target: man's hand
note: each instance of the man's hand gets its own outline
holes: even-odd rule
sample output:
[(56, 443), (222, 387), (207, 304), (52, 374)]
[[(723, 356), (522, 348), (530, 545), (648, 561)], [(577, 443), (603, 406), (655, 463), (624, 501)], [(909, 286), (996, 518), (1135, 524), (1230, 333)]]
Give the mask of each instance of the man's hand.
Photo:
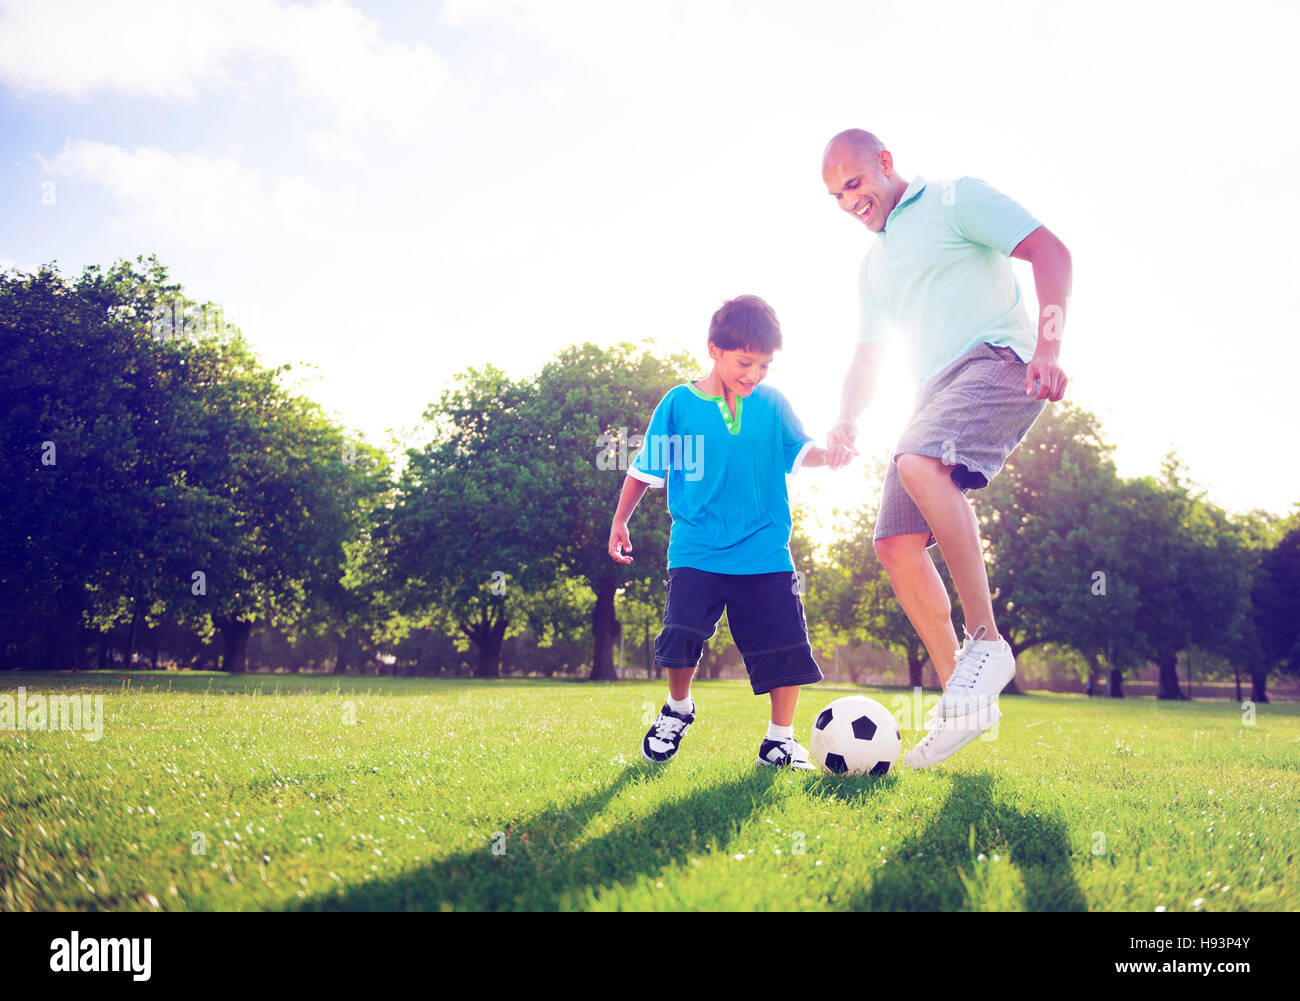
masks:
[(1039, 390), (1035, 400), (1047, 399), (1055, 403), (1062, 399), (1068, 380), (1064, 372), (1059, 365), (1056, 353), (1037, 350), (1027, 365), (1025, 383), (1027, 396), (1034, 395), (1033, 385), (1036, 378), (1039, 382)]
[(614, 561), (623, 564), (630, 564), (634, 559), (629, 555), (624, 555), (622, 550), (626, 549), (629, 554), (632, 550), (627, 523), (616, 521), (612, 524), (608, 549), (609, 554)]
[(1040, 382), (1036, 400), (1048, 399), (1055, 402), (1062, 400), (1067, 380), (1058, 363), (1060, 345), (1072, 286), (1072, 262), (1068, 248), (1044, 226), (1039, 226), (1022, 240), (1009, 256), (1031, 262), (1040, 310), (1036, 349), (1026, 369), (1026, 397), (1034, 395), (1033, 385), (1036, 378)]
[(856, 450), (841, 444), (832, 444), (825, 451), (825, 465), (832, 470), (837, 470), (849, 464), (852, 460), (853, 456), (857, 454)]
[(840, 447), (847, 450), (851, 455), (859, 454), (855, 446), (855, 442), (857, 430), (855, 422), (843, 420), (832, 427), (827, 437), (828, 451)]

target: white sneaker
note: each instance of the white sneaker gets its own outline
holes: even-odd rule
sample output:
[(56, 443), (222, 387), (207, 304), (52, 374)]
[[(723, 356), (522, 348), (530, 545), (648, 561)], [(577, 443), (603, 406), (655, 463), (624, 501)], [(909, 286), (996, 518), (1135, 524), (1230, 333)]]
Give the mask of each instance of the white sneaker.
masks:
[(974, 636), (964, 629), (966, 638), (961, 649), (956, 651), (954, 669), (938, 705), (938, 716), (951, 717), (975, 713), (990, 705), (995, 705), (1002, 690), (1015, 676), (1015, 660), (1010, 647), (1005, 640), (989, 641), (981, 640), (987, 628), (981, 625)]
[(949, 757), (977, 738), (1001, 718), (1000, 709), (994, 704), (988, 704), (980, 710), (957, 717), (937, 717), (927, 735), (904, 756), (903, 765), (915, 769), (921, 769), (935, 764)]

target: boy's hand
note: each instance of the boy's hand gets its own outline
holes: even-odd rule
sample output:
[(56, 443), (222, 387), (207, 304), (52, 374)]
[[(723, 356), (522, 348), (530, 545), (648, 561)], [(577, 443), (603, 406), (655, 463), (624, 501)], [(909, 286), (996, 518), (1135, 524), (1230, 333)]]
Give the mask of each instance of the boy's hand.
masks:
[(623, 548), (629, 553), (633, 550), (628, 532), (627, 522), (616, 522), (612, 523), (608, 549), (609, 554), (614, 561), (623, 564), (630, 564), (634, 559), (629, 555), (623, 555)]

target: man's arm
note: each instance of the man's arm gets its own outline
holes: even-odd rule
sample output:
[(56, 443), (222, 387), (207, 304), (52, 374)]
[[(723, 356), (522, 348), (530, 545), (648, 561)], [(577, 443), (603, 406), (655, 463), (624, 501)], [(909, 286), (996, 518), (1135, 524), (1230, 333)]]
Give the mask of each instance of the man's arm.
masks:
[(1026, 395), (1032, 395), (1034, 378), (1040, 379), (1040, 387), (1036, 400), (1061, 401), (1068, 379), (1058, 363), (1061, 338), (1072, 284), (1072, 266), (1071, 255), (1063, 243), (1044, 226), (1040, 226), (1023, 239), (1012, 252), (1011, 257), (1031, 262), (1040, 310), (1036, 350), (1026, 369)]
[(611, 529), (608, 548), (609, 555), (617, 562), (625, 564), (632, 562), (631, 555), (623, 555), (623, 548), (629, 553), (633, 550), (628, 532), (628, 520), (650, 484), (629, 474), (625, 479)]
[[(857, 419), (873, 399), (876, 390), (879, 366), (884, 346), (879, 341), (859, 343), (845, 377), (839, 421), (831, 430), (828, 436), (828, 444), (832, 450), (837, 446), (843, 446), (848, 454), (858, 455), (855, 445)], [(832, 468), (837, 468), (833, 461)]]

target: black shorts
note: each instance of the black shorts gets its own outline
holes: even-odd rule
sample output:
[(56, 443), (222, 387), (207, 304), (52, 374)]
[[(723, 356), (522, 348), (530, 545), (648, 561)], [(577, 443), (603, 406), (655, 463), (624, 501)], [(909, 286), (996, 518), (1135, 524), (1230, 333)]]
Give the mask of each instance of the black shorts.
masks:
[(793, 571), (760, 574), (728, 575), (680, 567), (669, 570), (663, 628), (655, 640), (655, 664), (670, 668), (695, 668), (701, 659), (704, 643), (712, 637), (725, 608), (731, 634), (743, 657), (754, 694), (766, 694), (774, 688), (815, 684), (824, 678), (813, 657), (796, 575)]

